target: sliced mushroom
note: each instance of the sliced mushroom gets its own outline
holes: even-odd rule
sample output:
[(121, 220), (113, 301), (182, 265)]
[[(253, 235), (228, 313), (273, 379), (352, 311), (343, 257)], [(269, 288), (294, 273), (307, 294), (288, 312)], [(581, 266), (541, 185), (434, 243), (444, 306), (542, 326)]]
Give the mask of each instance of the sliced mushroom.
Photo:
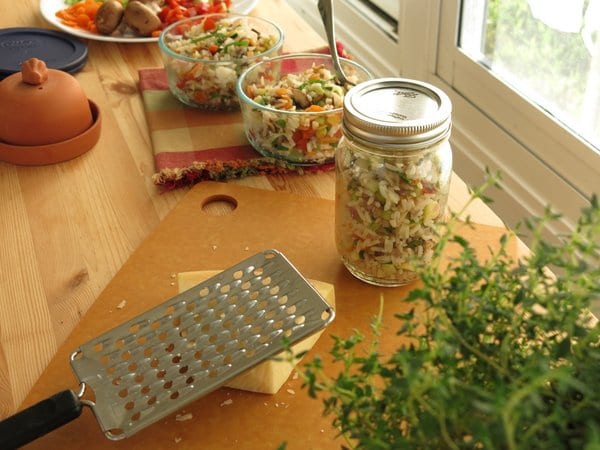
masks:
[(296, 88), (292, 88), (291, 90), (291, 94), (293, 99), (297, 106), (298, 106), (303, 109), (304, 109), (308, 108), (311, 104), (309, 97), (302, 91)]
[(130, 1), (125, 9), (124, 16), (126, 23), (134, 32), (136, 34), (140, 36), (148, 36), (161, 27), (161, 22), (159, 17), (154, 13), (152, 9), (139, 1)]
[(106, 0), (99, 8), (96, 14), (95, 22), (98, 32), (105, 35), (111, 34), (119, 26), (124, 14), (124, 8), (119, 0)]

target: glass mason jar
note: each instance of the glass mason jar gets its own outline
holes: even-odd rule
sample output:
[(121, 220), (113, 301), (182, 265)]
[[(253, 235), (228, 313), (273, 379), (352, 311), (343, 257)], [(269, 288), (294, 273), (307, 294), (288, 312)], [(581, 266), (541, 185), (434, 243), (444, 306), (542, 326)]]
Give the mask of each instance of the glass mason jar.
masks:
[(449, 141), (451, 125), (451, 102), (447, 95), (436, 87), (420, 81), (397, 78), (384, 78), (367, 81), (352, 88), (344, 97), (343, 127), (344, 135), (336, 151), (336, 178), (335, 235), (337, 250), (347, 269), (360, 280), (379, 286), (400, 286), (418, 279), (418, 265), (430, 263), (438, 238), (437, 226), (444, 220), (452, 169), (452, 153)]

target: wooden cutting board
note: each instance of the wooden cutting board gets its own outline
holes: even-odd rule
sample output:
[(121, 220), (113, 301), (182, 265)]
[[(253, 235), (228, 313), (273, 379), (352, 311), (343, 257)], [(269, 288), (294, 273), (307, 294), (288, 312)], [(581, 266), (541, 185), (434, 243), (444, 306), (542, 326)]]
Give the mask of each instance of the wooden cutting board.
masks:
[[(283, 252), (304, 276), (335, 284), (337, 317), (306, 358), (316, 355), (326, 356), (332, 342), (329, 335), (348, 336), (355, 327), (367, 334), (369, 321), (377, 312), (381, 293), (385, 299), (385, 323), (390, 332), (384, 334), (384, 350), (395, 344), (397, 324), (394, 314), (408, 309), (402, 300), (411, 288), (381, 288), (365, 284), (353, 278), (339, 261), (334, 244), (334, 202), (216, 182), (203, 182), (194, 187), (131, 256), (66, 340), (32, 389), (22, 406), (30, 405), (66, 388), (77, 391), (78, 383), (70, 368), (69, 356), (79, 345), (177, 294), (176, 273), (185, 271), (223, 269), (265, 249), (272, 248)], [(300, 379), (292, 376), (276, 395), (267, 395), (222, 388), (187, 406), (177, 413), (122, 441), (113, 442), (105, 438), (90, 409), (86, 407), (79, 419), (26, 446), (33, 449), (190, 449), (275, 449), (285, 441), (288, 449), (339, 449), (343, 443), (330, 424), (332, 418), (323, 418), (321, 401), (309, 399)], [(503, 230), (478, 224), (474, 230), (465, 229), (463, 234), (476, 249), (487, 252), (488, 247), (496, 247)], [(216, 214), (208, 207), (215, 199), (236, 206), (229, 214)]]

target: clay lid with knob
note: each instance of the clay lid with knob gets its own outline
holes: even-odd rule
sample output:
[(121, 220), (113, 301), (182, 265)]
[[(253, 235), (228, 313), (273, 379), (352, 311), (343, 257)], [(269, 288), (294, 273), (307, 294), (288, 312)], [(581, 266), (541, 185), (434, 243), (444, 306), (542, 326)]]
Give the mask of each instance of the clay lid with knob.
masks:
[(82, 88), (73, 76), (60, 70), (48, 69), (43, 61), (32, 57), (21, 65), (21, 72), (12, 74), (0, 82), (0, 159), (8, 162), (31, 165), (55, 163), (76, 157), (93, 147), (99, 138), (100, 118), (97, 106), (87, 98)]

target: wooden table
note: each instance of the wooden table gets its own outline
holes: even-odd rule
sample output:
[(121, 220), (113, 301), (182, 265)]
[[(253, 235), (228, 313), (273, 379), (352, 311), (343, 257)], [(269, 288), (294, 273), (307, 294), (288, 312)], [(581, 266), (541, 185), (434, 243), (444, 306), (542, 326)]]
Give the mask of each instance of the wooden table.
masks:
[[(157, 44), (121, 44), (89, 41), (89, 62), (76, 76), (89, 97), (99, 105), (103, 115), (103, 126), (100, 141), (91, 151), (72, 161), (45, 167), (19, 167), (0, 162), (0, 418), (14, 413), (56, 350), (118, 270), (140, 243), (181, 199), (188, 189), (180, 189), (164, 193), (151, 181), (154, 168), (151, 146), (138, 87), (138, 68), (162, 66)], [(261, 0), (252, 14), (273, 18), (286, 32), (285, 51), (299, 51), (325, 43), (283, 0)], [(330, 172), (306, 175), (251, 177), (232, 182), (263, 189), (288, 191), (312, 197), (334, 199), (334, 174)], [(49, 27), (40, 14), (37, 0), (21, 0), (0, 6), (0, 27)], [(502, 225), (497, 217), (482, 204), (476, 204), (469, 213), (480, 223)], [(468, 197), (464, 184), (454, 176), (449, 207), (456, 209)]]

